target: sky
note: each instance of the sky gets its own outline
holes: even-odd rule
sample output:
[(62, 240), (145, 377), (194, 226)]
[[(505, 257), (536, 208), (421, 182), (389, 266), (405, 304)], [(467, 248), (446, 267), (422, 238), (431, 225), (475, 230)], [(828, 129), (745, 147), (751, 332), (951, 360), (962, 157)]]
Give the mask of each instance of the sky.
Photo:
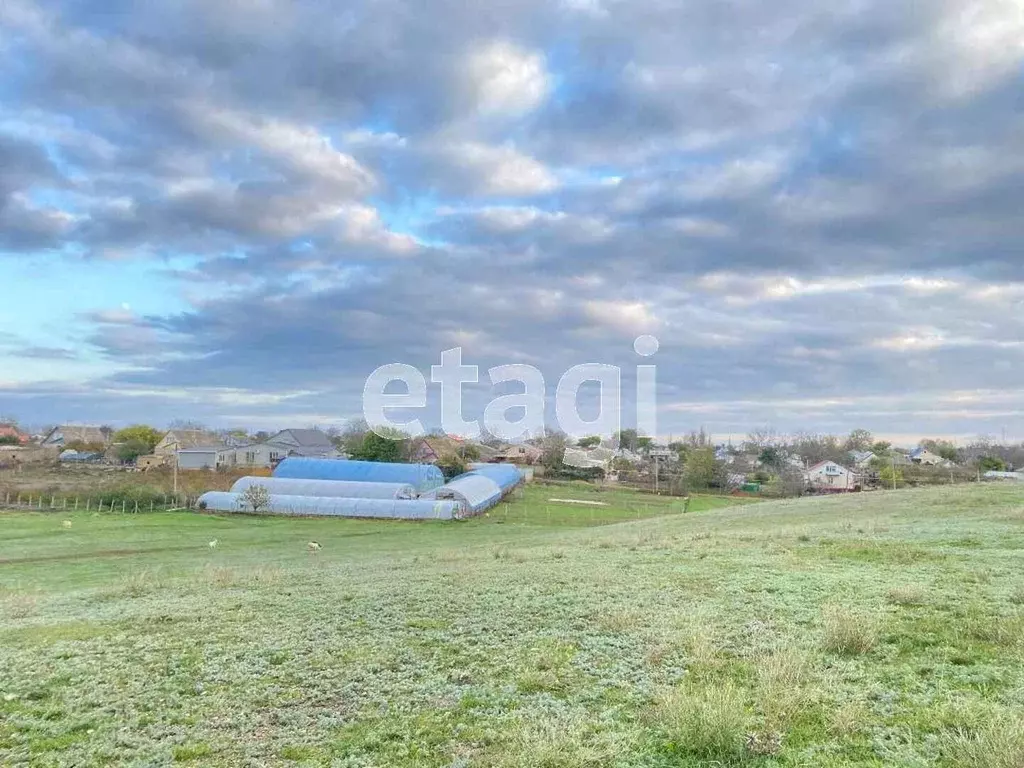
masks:
[[(656, 364), (659, 436), (705, 427), (715, 435), (741, 435), (762, 424), (784, 431), (845, 432), (856, 427), (899, 438), (988, 435), (1024, 439), (1024, 10), (1019, 0), (836, 0), (688, 0), (355, 0), (342, 4), (317, 0), (3, 0), (0, 11), (0, 411), (32, 424), (200, 421), (213, 426), (261, 428), (339, 424), (359, 414), (364, 381), (377, 366), (398, 362), (429, 372), (444, 350), (461, 346), (464, 362), (481, 366), (481, 384), (467, 389), (465, 411), (472, 416), (493, 396), (486, 369), (520, 362), (538, 367), (551, 390), (570, 367), (592, 362), (621, 366), (626, 427), (638, 364)], [(645, 333), (659, 339), (658, 354), (642, 359), (632, 343)], [(423, 422), (436, 421), (437, 387), (430, 386)]]

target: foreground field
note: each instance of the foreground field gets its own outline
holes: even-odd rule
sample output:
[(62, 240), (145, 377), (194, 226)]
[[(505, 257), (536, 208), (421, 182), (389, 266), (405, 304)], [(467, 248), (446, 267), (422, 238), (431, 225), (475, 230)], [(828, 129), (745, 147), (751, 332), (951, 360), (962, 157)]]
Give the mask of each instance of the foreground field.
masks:
[[(535, 488), (509, 508), (461, 525), (213, 517), (176, 513), (131, 516), (0, 512), (0, 763), (47, 765), (129, 764), (403, 766), (951, 766), (1017, 768), (1024, 764), (1024, 673), (1022, 640), (1024, 493), (1011, 487), (960, 487), (721, 507), (723, 501), (695, 499), (686, 515), (673, 502), (621, 494), (598, 512), (546, 501), (567, 491)], [(310, 539), (323, 544), (319, 554), (306, 552)]]

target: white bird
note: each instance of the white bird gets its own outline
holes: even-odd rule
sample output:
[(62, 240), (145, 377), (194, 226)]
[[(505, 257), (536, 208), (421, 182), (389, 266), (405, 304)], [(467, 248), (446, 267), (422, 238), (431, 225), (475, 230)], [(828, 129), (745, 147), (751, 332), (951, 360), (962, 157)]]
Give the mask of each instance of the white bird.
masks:
[(72, 521), (68, 520), (64, 520), (62, 523), (62, 526), (67, 529), (72, 527)]
[(312, 552), (316, 552), (322, 549), (321, 545), (315, 541), (310, 541), (307, 545), (308, 551)]
[(208, 542), (208, 547), (212, 549), (216, 548), (218, 546), (218, 542), (217, 538), (212, 540)]

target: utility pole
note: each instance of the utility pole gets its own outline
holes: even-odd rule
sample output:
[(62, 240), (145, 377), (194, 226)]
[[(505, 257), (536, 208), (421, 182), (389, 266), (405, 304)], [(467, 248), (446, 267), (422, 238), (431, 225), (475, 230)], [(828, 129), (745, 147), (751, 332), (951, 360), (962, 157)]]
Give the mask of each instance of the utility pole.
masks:
[(895, 455), (892, 458), (893, 482), (893, 490), (897, 490), (897, 483), (896, 466)]
[(173, 475), (173, 492), (175, 500), (175, 505), (177, 504), (178, 486), (178, 461), (179, 461), (177, 449), (174, 452)]

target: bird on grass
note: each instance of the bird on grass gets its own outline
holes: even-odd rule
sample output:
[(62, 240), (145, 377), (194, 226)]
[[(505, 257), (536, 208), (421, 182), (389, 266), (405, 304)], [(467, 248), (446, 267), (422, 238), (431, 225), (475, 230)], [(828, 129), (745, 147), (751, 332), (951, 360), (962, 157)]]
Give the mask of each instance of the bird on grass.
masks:
[(212, 540), (208, 542), (208, 547), (212, 549), (214, 549), (218, 546), (218, 542), (217, 538)]
[(319, 552), (322, 548), (321, 544), (315, 541), (311, 541), (307, 543), (307, 550), (312, 553)]
[(64, 520), (61, 525), (66, 529), (71, 528), (72, 526), (72, 521), (68, 520)]

